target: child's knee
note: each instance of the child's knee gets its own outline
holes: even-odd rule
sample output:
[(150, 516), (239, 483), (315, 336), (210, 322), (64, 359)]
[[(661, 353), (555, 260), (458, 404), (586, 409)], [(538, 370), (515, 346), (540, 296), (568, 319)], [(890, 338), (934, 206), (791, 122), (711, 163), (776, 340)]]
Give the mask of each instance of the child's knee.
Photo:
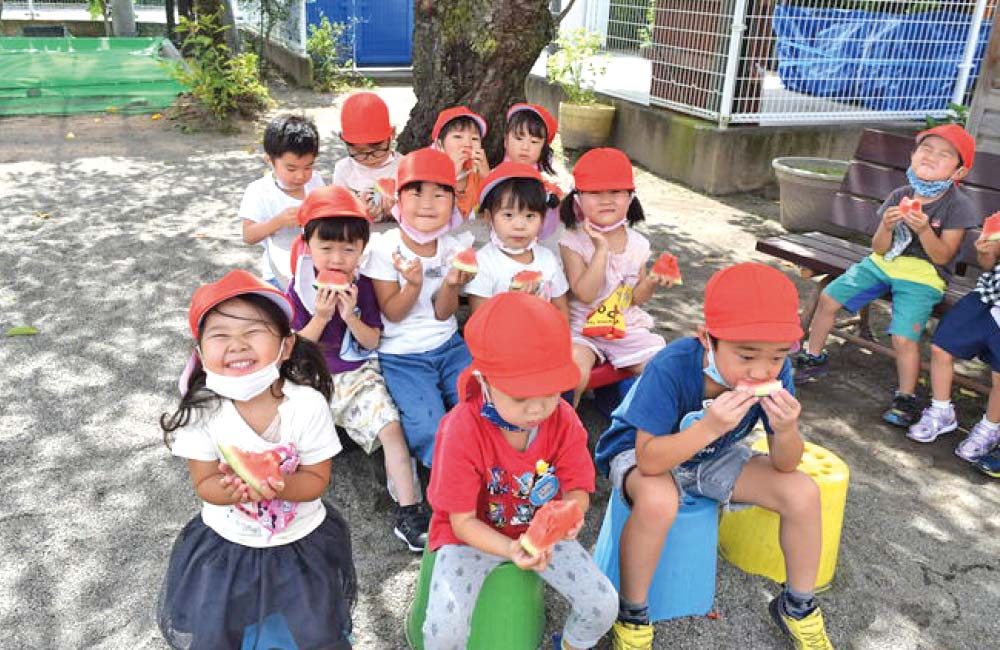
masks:
[[(947, 351), (935, 344), (932, 344), (931, 349), (931, 354), (933, 359), (942, 362), (951, 363), (954, 357)], [(998, 373), (994, 373), (995, 376)]]
[[(638, 483), (631, 496), (633, 503), (631, 510), (631, 516), (636, 518), (643, 526), (656, 530), (668, 531), (676, 517), (679, 507), (679, 496), (676, 489), (658, 489), (648, 480), (644, 483)], [(671, 483), (672, 488), (672, 477), (666, 477)]]
[(903, 335), (893, 334), (892, 337), (892, 342), (894, 347), (898, 352), (908, 354), (919, 353), (919, 341)]
[(820, 490), (818, 484), (808, 475), (799, 471), (788, 474), (784, 482), (781, 496), (782, 510), (780, 514), (798, 518), (818, 515), (821, 508)]
[(843, 305), (827, 293), (823, 292), (821, 296), (817, 307), (817, 311), (827, 314), (832, 314), (839, 310)]

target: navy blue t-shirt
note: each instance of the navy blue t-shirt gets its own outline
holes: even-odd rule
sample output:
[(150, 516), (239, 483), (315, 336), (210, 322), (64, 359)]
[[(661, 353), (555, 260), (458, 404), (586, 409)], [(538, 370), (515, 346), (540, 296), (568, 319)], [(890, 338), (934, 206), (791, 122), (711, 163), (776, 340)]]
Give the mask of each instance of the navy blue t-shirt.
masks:
[[(619, 454), (635, 447), (637, 429), (641, 429), (655, 436), (676, 434), (703, 417), (707, 406), (704, 392), (705, 376), (703, 372), (704, 347), (698, 338), (687, 337), (673, 341), (653, 357), (617, 409), (613, 412), (611, 424), (598, 441), (595, 454), (597, 469), (608, 476), (610, 461)], [(682, 465), (690, 467), (715, 457), (750, 434), (757, 422), (762, 421), (767, 434), (773, 433), (762, 407), (758, 404), (752, 407), (737, 426), (700, 451)], [(785, 389), (794, 394), (793, 375), (790, 360), (786, 359), (778, 376)]]

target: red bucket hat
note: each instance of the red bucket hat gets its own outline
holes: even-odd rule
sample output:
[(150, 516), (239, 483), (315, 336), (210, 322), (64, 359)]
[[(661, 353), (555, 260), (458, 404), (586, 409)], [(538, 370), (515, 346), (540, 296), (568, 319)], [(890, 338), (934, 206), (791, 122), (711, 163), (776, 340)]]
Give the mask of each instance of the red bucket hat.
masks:
[(311, 221), (319, 218), (342, 217), (353, 217), (362, 218), (370, 222), (371, 218), (367, 213), (360, 201), (352, 191), (344, 187), (335, 185), (328, 185), (314, 190), (308, 194), (298, 208), (297, 217), (299, 223), (303, 228)]
[(932, 135), (940, 137), (949, 142), (958, 152), (962, 166), (971, 171), (974, 162), (975, 148), (975, 140), (960, 124), (944, 124), (919, 132), (915, 138), (918, 144), (925, 138)]
[(613, 190), (635, 190), (635, 185), (632, 164), (628, 157), (620, 150), (613, 148), (596, 148), (588, 151), (579, 158), (573, 169), (574, 185), (576, 190), (581, 191), (595, 192)]
[(217, 281), (199, 287), (192, 296), (188, 315), (190, 328), (194, 339), (198, 339), (201, 322), (207, 312), (217, 305), (231, 298), (247, 294), (257, 294), (269, 299), (283, 311), (291, 324), (294, 316), (294, 307), (282, 292), (247, 271), (241, 270), (232, 270)]
[(733, 341), (798, 342), (803, 336), (798, 310), (799, 304), (797, 289), (789, 278), (774, 268), (758, 263), (742, 263), (725, 268), (715, 273), (706, 284), (704, 304), (704, 315), (706, 328), (711, 336), (721, 340)]
[(401, 189), (408, 184), (416, 182), (432, 182), (453, 188), (457, 185), (454, 162), (445, 153), (428, 147), (416, 150), (403, 157), (397, 170), (397, 191)]
[(458, 392), (463, 401), (470, 397), (470, 382), (474, 381), (473, 372), (478, 371), (499, 390), (515, 398), (528, 398), (562, 393), (576, 386), (581, 378), (580, 370), (573, 361), (570, 330), (567, 322), (557, 308), (539, 297), (519, 292), (505, 292), (497, 295), (485, 302), (467, 321), (464, 332), (467, 345), (473, 359), (472, 364), (462, 372), (458, 380)]
[(448, 122), (461, 117), (466, 117), (470, 118), (478, 125), (481, 137), (485, 139), (488, 129), (488, 125), (484, 117), (473, 112), (465, 106), (458, 106), (442, 110), (438, 115), (432, 130), (431, 139), (436, 142), (441, 131)]
[(544, 185), (544, 181), (539, 171), (533, 166), (521, 163), (507, 161), (500, 164), (489, 173), (484, 180), (479, 192), (478, 203), (481, 205), (485, 198), (495, 186), (509, 179), (516, 178), (525, 178), (535, 180)]
[(508, 122), (511, 120), (512, 116), (521, 111), (529, 111), (535, 113), (544, 122), (546, 129), (547, 143), (551, 145), (556, 135), (558, 128), (558, 121), (542, 106), (525, 103), (516, 103), (508, 109), (506, 116)]
[(389, 116), (387, 105), (377, 94), (370, 92), (359, 92), (350, 96), (344, 103), (341, 110), (341, 139), (351, 144), (372, 144), (385, 141), (392, 137), (393, 131)]

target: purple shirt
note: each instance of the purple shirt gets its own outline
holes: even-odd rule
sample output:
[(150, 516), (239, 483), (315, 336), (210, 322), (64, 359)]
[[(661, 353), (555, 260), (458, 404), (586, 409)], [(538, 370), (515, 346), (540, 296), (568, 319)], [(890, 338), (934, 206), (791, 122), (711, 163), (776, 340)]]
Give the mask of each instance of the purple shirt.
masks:
[[(362, 365), (364, 361), (345, 361), (340, 358), (339, 354), (347, 326), (336, 309), (332, 317), (323, 330), (318, 342), (328, 365), (329, 373), (335, 374), (356, 369)], [(360, 276), (356, 282), (358, 290), (357, 307), (360, 311), (360, 318), (365, 324), (382, 330), (381, 316), (372, 282), (368, 277)], [(295, 315), (292, 325), (293, 329), (297, 331), (305, 327), (312, 318), (312, 314), (305, 306), (294, 288), (295, 284), (294, 278), (288, 285), (287, 294), (295, 309)]]

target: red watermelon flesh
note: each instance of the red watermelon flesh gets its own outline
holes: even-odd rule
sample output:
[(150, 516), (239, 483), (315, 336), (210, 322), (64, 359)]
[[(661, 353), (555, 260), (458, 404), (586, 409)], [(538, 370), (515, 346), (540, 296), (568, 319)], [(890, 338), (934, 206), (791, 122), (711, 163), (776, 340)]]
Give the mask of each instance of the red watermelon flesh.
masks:
[(564, 539), (567, 533), (583, 521), (584, 514), (578, 503), (572, 500), (552, 500), (547, 502), (535, 512), (529, 527), (519, 540), (522, 547), (531, 557), (536, 557), (556, 543)]
[(991, 241), (1000, 240), (1000, 212), (997, 212), (986, 218), (983, 224), (982, 233), (983, 238)]
[(921, 212), (922, 208), (922, 204), (919, 200), (908, 197), (903, 197), (899, 205), (900, 210), (903, 215), (913, 213), (915, 214)]
[[(274, 450), (263, 452), (249, 452), (230, 445), (219, 445), (218, 448), (225, 461), (237, 476), (260, 494), (265, 488), (274, 489), (272, 487), (283, 488), (284, 483), (280, 469), (282, 459), (280, 454)], [(269, 480), (273, 478), (273, 487)]]
[(513, 276), (509, 288), (517, 290), (531, 285), (540, 283), (543, 279), (543, 276), (541, 272), (533, 270), (522, 270)]
[(350, 288), (351, 283), (346, 273), (338, 270), (325, 270), (320, 272), (313, 283), (313, 287), (318, 290), (323, 287), (327, 287), (334, 291), (345, 291)]
[(376, 181), (373, 187), (373, 191), (375, 195), (393, 197), (396, 192), (396, 184), (394, 179), (388, 178), (384, 178)]
[(655, 278), (661, 278), (671, 281), (678, 286), (683, 284), (682, 278), (677, 258), (673, 255), (669, 253), (662, 253), (656, 261), (653, 266), (649, 274)]
[(458, 253), (452, 260), (452, 265), (459, 270), (474, 274), (478, 272), (478, 265), (475, 250), (470, 247)]

